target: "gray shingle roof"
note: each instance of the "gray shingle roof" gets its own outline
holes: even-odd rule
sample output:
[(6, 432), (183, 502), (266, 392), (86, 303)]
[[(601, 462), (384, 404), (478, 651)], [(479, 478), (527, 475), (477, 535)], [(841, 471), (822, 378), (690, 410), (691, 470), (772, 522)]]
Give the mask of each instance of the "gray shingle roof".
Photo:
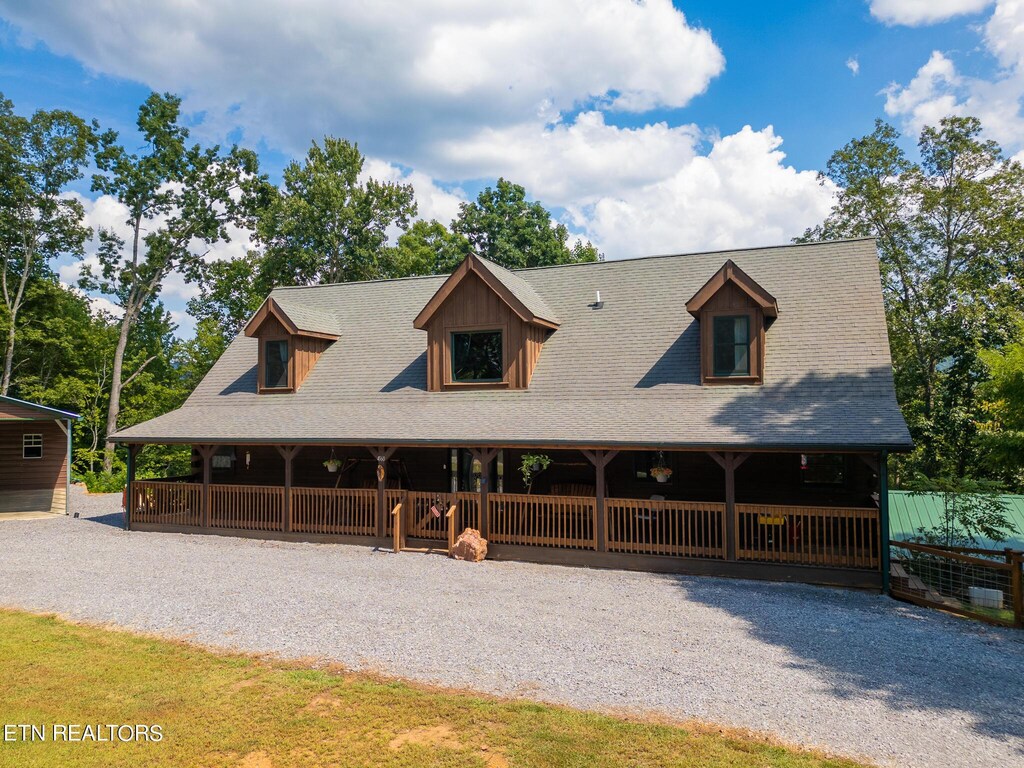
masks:
[(536, 316), (556, 324), (560, 323), (553, 311), (530, 283), (520, 275), (486, 259), (478, 257), (479, 263), (497, 279), (508, 288), (511, 293), (528, 309)]
[[(256, 395), (256, 339), (238, 336), (181, 409), (117, 433), (118, 441), (268, 441), (346, 443), (555, 445), (560, 444), (704, 447), (909, 448), (911, 440), (895, 398), (875, 245), (871, 240), (846, 241), (614, 261), (509, 272), (529, 288), (562, 322), (545, 344), (528, 391), (426, 392), (426, 333), (413, 328), (413, 319), (445, 280), (445, 276), (281, 289), (272, 294), (290, 314), (294, 305), (337, 318), (340, 340), (328, 347), (297, 394)], [(698, 325), (685, 309), (685, 302), (729, 258), (779, 300), (779, 316), (768, 332), (763, 386), (700, 386)], [(605, 304), (600, 310), (590, 307), (598, 289)]]
[(274, 292), (273, 296), (275, 300), (288, 317), (300, 331), (323, 333), (340, 336), (342, 331), (341, 324), (337, 315), (331, 307), (324, 308), (313, 306), (304, 301), (301, 290), (290, 290), (282, 289)]

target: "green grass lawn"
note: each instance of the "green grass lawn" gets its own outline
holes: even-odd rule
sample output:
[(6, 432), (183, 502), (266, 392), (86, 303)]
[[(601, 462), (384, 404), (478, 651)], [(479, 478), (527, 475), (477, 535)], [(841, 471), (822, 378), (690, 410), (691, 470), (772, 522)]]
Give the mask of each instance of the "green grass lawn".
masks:
[[(211, 651), (186, 644), (69, 623), (56, 618), (0, 609), (0, 724), (45, 724), (47, 742), (0, 741), (0, 766), (245, 766), (255, 768), (282, 766), (635, 766), (840, 768), (857, 764), (784, 747), (742, 733), (701, 726), (679, 726), (622, 719), (558, 707), (442, 690), (314, 666)], [(160, 743), (112, 743), (52, 741), (52, 724), (157, 724), (163, 728)]]

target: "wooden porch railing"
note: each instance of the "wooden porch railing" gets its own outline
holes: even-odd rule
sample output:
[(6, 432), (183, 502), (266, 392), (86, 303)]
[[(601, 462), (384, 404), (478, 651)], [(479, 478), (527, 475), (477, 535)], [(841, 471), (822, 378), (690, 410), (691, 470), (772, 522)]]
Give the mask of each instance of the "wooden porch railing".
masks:
[(192, 526), (201, 525), (203, 503), (202, 499), (203, 487), (201, 483), (185, 483), (162, 481), (141, 480), (132, 483), (132, 500), (130, 512), (132, 520), (136, 522)]
[(835, 567), (877, 569), (880, 564), (880, 538), (878, 509), (865, 508), (813, 507), (782, 505), (737, 504), (737, 556), (740, 560)]
[(495, 493), (488, 495), (488, 505), (490, 532), (488, 539), (496, 544), (508, 544), (579, 549), (597, 549), (596, 532), (596, 499), (589, 497), (543, 496)]
[(283, 525), (284, 487), (216, 484), (212, 484), (210, 488), (210, 527), (215, 528), (222, 528), (259, 531), (282, 531)]
[(296, 487), (292, 489), (291, 502), (292, 531), (320, 534), (355, 535), (376, 535), (376, 523), (377, 490), (372, 489), (345, 489)]
[(718, 503), (610, 498), (605, 500), (607, 520), (608, 552), (716, 558), (725, 558), (726, 504)]
[[(878, 570), (881, 536), (877, 509), (748, 504), (736, 504), (735, 544), (738, 561)], [(609, 498), (605, 502), (608, 553), (726, 559), (726, 505), (720, 503)], [(596, 499), (588, 496), (552, 496), (494, 493), (487, 495), (491, 543), (584, 550), (599, 550)], [(401, 517), (386, 514), (386, 535), (392, 537), (398, 519), (401, 538), (449, 541), (466, 527), (480, 528), (480, 493), (425, 492), (390, 489), (384, 492), (387, 513), (400, 505)], [(375, 536), (378, 516), (377, 490), (293, 487), (290, 499), (292, 533)], [(282, 533), (285, 495), (283, 487), (213, 484), (209, 486), (209, 527)], [(195, 528), (203, 525), (203, 484), (143, 480), (132, 483), (132, 521)]]

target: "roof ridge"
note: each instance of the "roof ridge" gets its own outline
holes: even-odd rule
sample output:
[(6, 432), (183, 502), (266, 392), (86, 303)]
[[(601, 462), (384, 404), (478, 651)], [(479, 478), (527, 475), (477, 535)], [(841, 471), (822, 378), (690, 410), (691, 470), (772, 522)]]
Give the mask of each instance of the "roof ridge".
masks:
[[(579, 262), (510, 269), (477, 254), (477, 258), (506, 272), (522, 277), (522, 273), (573, 267), (593, 267), (653, 260), (705, 256), (718, 254), (762, 251), (813, 246), (824, 246), (877, 240), (872, 236), (857, 237), (807, 242), (794, 242), (774, 245), (750, 246), (701, 251), (633, 256), (589, 262)], [(305, 285), (277, 286), (270, 292), (299, 290), (371, 284), (446, 278), (450, 273), (435, 274), (336, 282)]]

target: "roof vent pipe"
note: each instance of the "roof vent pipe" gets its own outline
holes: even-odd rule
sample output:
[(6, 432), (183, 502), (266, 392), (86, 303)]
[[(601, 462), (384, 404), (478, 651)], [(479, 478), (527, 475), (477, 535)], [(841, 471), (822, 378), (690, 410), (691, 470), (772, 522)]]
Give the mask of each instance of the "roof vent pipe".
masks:
[(596, 298), (595, 302), (591, 306), (595, 309), (601, 309), (603, 306), (603, 302), (601, 299), (601, 294), (598, 289), (596, 292)]

